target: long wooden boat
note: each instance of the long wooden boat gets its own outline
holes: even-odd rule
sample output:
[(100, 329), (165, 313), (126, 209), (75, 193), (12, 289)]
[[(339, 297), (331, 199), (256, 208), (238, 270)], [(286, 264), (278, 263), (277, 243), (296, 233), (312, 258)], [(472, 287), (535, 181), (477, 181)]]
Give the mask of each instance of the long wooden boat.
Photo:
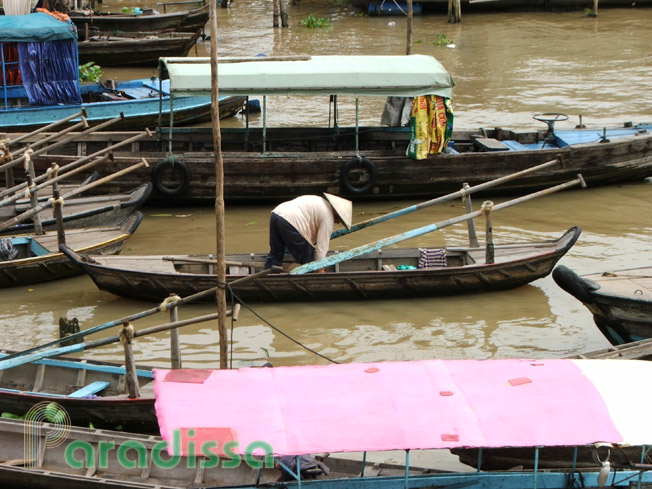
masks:
[[(164, 120), (169, 124), (172, 111), (170, 105), (169, 82), (161, 83), (155, 78), (117, 82), (80, 83), (77, 68), (64, 72), (49, 73), (53, 66), (70, 66), (65, 60), (69, 57), (76, 58), (80, 55), (76, 35), (69, 25), (43, 13), (37, 13), (24, 16), (0, 16), (0, 43), (5, 51), (1, 61), (0, 92), (0, 127), (5, 132), (29, 132), (77, 113), (84, 108), (89, 126), (122, 117), (112, 125), (112, 129), (137, 130), (141, 131), (147, 127), (155, 127)], [(210, 96), (191, 96), (174, 98), (174, 126), (209, 121), (211, 117)], [(58, 46), (59, 63), (38, 65), (30, 62), (23, 48), (27, 42), (37, 42), (47, 46)], [(221, 100), (220, 116), (230, 116), (242, 107), (244, 96), (234, 98), (226, 97)], [(123, 55), (123, 61), (135, 58), (146, 50), (132, 48), (132, 52)], [(143, 182), (122, 189), (123, 193)], [(69, 124), (79, 123), (80, 118), (72, 119)]]
[[(0, 419), (0, 478), (9, 486), (51, 488), (90, 488), (269, 487), (364, 488), (397, 489), (406, 487), (567, 488), (569, 484), (587, 487), (629, 487), (633, 479), (649, 485), (652, 475), (638, 459), (626, 463), (598, 462), (590, 468), (495, 471), (446, 471), (446, 461), (436, 457), (424, 468), (410, 464), (411, 449), (444, 450), (467, 443), (472, 449), (517, 441), (533, 447), (541, 439), (568, 445), (588, 446), (587, 440), (605, 437), (609, 442), (626, 444), (633, 441), (644, 445), (651, 433), (647, 425), (635, 430), (622, 422), (629, 414), (638, 418), (643, 410), (623, 402), (613, 409), (615, 397), (606, 384), (620, 372), (639, 381), (650, 370), (646, 362), (618, 362), (608, 366), (616, 370), (606, 379), (591, 374), (607, 365), (595, 360), (540, 360), (431, 361), (387, 362), (229, 371), (196, 370), (156, 371), (157, 415), (163, 437), (73, 426), (57, 396), (31, 408), (29, 420)], [(280, 463), (290, 465), (296, 453), (314, 454), (312, 469), (281, 479)], [(405, 450), (405, 465), (368, 462), (375, 450)], [(568, 391), (566, 405), (577, 406), (578, 413), (553, 408), (557, 401), (549, 392), (551, 383)], [(518, 429), (533, 420), (516, 415), (524, 411), (539, 414), (538, 422), (550, 427), (546, 432)], [(299, 377), (303, 381), (329, 379), (329, 383), (297, 393), (290, 379)], [(576, 420), (591, 408), (601, 423), (582, 423), (559, 427), (567, 419)], [(325, 393), (346, 392), (350, 403), (334, 403)], [(605, 406), (582, 406), (586, 393), (604, 402)], [(495, 405), (508, 406), (514, 415), (497, 419)], [(328, 453), (363, 451), (361, 458), (339, 458)], [(227, 393), (233, 402), (208, 406), (208, 401)], [(423, 385), (431, 385), (430, 403), (423, 403)], [(363, 409), (366, 415), (353, 424), (351, 413)], [(437, 409), (438, 404), (469, 406), (465, 409)], [(627, 428), (606, 434), (605, 426), (613, 425)], [(486, 430), (461, 421), (472, 418)], [(640, 391), (632, 391), (629, 397), (640, 400)], [(386, 426), (382, 437), (377, 436), (379, 426)], [(301, 467), (311, 459), (301, 456)], [(498, 432), (486, 426), (500, 424)]]
[[(386, 249), (326, 267), (326, 273), (295, 275), (288, 273), (297, 264), (291, 255), (287, 255), (284, 263), (285, 273), (274, 274), (233, 286), (231, 291), (244, 302), (272, 302), (338, 300), (359, 300), (449, 295), (508, 289), (526, 284), (549, 274), (554, 266), (575, 243), (582, 231), (575, 226), (557, 240), (537, 242), (495, 245), (495, 263), (485, 263), (485, 249), (460, 247), (432, 250), (440, 258), (434, 268), (417, 268), (422, 254), (419, 249)], [(110, 257), (76, 253), (68, 247), (60, 248), (75, 265), (82, 268), (101, 290), (129, 298), (161, 302), (173, 292), (183, 297), (216, 286), (215, 258), (207, 255), (187, 255), (165, 256), (158, 255)], [(266, 255), (262, 253), (226, 255), (228, 267), (227, 281), (231, 282), (262, 268)]]
[(609, 271), (581, 276), (566, 266), (561, 265), (553, 271), (553, 278), (558, 285), (577, 299), (590, 311), (597, 326), (611, 344), (618, 345), (652, 337), (652, 267), (644, 267)]
[(108, 31), (136, 32), (141, 31), (162, 31), (195, 32), (205, 26), (209, 17), (209, 7), (207, 3), (199, 7), (185, 11), (156, 13), (151, 9), (143, 9), (141, 14), (125, 13), (101, 13), (93, 11), (72, 11), (67, 13), (77, 27), (80, 39), (85, 39), (86, 32), (92, 35), (95, 30)]
[[(64, 228), (68, 229), (113, 226), (123, 222), (146, 201), (152, 189), (151, 183), (145, 183), (125, 194), (109, 194), (74, 198), (66, 200), (62, 209)], [(18, 200), (15, 204), (0, 207), (0, 221), (10, 219), (32, 208), (30, 202), (23, 200)], [(33, 220), (29, 220), (0, 231), (0, 235), (11, 235), (31, 233), (35, 233)], [(38, 213), (43, 230), (56, 230), (56, 223), (51, 206)]]
[(175, 56), (186, 56), (201, 34), (201, 30), (190, 32), (105, 32), (95, 33), (86, 40), (78, 42), (80, 64), (94, 62), (102, 67), (109, 66), (149, 66), (156, 67), (160, 57)]
[[(59, 246), (57, 232), (49, 231), (42, 235), (31, 234), (2, 237), (3, 247), (8, 252), (0, 257), (0, 288), (39, 283), (67, 277), (83, 273), (82, 269), (72, 264), (68, 258), (58, 250)], [(119, 253), (127, 240), (135, 231), (142, 220), (142, 214), (138, 210), (129, 216), (124, 222), (113, 226), (72, 229), (65, 232), (65, 238), (67, 245), (79, 252), (92, 252), (102, 254), (112, 254)]]
[[(261, 126), (225, 127), (221, 129), (221, 144), (224, 163), (224, 198), (229, 202), (282, 201), (304, 194), (332, 193), (354, 200), (430, 198), (460, 189), (465, 181), (472, 185), (510, 174), (559, 157), (563, 162), (555, 168), (521, 177), (492, 189), (492, 195), (527, 193), (571, 180), (580, 172), (589, 186), (608, 185), (641, 180), (652, 174), (652, 124), (561, 130), (563, 114), (536, 116), (547, 125), (542, 131), (513, 128), (492, 128), (469, 131), (455, 130), (441, 152), (417, 160), (405, 154), (418, 140), (411, 137), (412, 127), (332, 124), (328, 127), (278, 127), (270, 123), (273, 114), (264, 112)], [(275, 60), (257, 61), (221, 60), (218, 80), (220, 94), (269, 97), (279, 95), (301, 97), (305, 95), (323, 96), (325, 114), (338, 114), (338, 97), (353, 94), (357, 96), (418, 98), (424, 94), (451, 99), (453, 82), (451, 75), (431, 56), (318, 56), (292, 61)], [(213, 202), (215, 197), (215, 166), (213, 162), (213, 141), (211, 128), (169, 128), (161, 128), (156, 138), (140, 141), (131, 153), (117, 153), (115, 160), (106, 166), (113, 172), (143, 155), (155, 165), (154, 172), (138, 172), (117, 181), (116, 185), (133, 185), (136, 179), (152, 180), (155, 188), (150, 201), (167, 205)], [(170, 78), (171, 96), (207, 94), (210, 88), (208, 66), (204, 58), (163, 59), (159, 77)], [(62, 164), (83, 151), (96, 151), (110, 139), (128, 136), (117, 133), (95, 134), (61, 148), (40, 162), (44, 166), (54, 160)], [(318, 107), (313, 96), (310, 107)]]

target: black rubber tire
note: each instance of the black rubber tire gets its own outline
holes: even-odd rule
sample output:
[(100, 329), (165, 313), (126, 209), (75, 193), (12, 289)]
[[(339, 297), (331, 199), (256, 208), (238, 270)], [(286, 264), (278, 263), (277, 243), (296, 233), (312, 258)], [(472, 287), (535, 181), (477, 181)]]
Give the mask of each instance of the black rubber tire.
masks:
[[(173, 197), (177, 197), (185, 195), (189, 189), (190, 179), (190, 173), (187, 167), (183, 162), (176, 160), (162, 160), (157, 163), (154, 168), (152, 177), (153, 183), (158, 192), (166, 196)], [(162, 181), (163, 171), (168, 166), (179, 171), (181, 176), (181, 182), (176, 187), (167, 187)]]
[[(365, 158), (356, 158), (351, 159), (342, 166), (340, 173), (340, 182), (342, 186), (348, 193), (355, 194), (365, 194), (370, 192), (375, 186), (377, 179), (377, 168), (373, 162)], [(355, 169), (361, 169), (367, 172), (369, 176), (368, 180), (362, 187), (357, 187), (353, 186), (350, 180), (349, 173)]]

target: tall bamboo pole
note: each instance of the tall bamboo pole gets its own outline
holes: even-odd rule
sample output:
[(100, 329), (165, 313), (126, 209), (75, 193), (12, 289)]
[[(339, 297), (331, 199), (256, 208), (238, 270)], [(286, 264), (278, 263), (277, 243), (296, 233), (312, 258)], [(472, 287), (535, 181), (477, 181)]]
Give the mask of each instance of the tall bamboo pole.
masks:
[[(210, 2), (210, 16), (211, 36), (210, 40), (211, 54), (211, 88), (212, 98), (211, 107), (216, 184), (215, 213), (216, 211), (217, 277), (218, 284), (226, 284), (225, 245), (224, 203), (223, 192), (223, 160), (221, 150), (221, 138), (219, 110), (218, 63), (218, 42), (217, 17), (216, 12), (217, 6), (216, 2)], [(225, 288), (218, 286), (216, 293), (218, 317), (220, 364), (220, 368), (227, 369), (226, 307), (226, 292)]]

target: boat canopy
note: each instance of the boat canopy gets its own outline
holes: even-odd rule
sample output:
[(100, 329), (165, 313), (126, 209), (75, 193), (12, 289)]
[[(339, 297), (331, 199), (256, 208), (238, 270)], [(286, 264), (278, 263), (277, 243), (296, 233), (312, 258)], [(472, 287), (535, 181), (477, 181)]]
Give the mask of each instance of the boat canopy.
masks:
[[(450, 75), (434, 57), (422, 55), (402, 56), (308, 56), (304, 58), (287, 60), (274, 58), (222, 58), (218, 60), (218, 85), (220, 95), (338, 95), (414, 97), (424, 95), (437, 95), (451, 99), (454, 82)], [(160, 78), (169, 78), (172, 96), (211, 93), (211, 67), (209, 58), (160, 58), (159, 62)]]
[(0, 42), (36, 42), (71, 39), (76, 41), (77, 37), (76, 27), (71, 23), (61, 21), (48, 14), (42, 13), (32, 13), (25, 15), (4, 15), (0, 16)]
[(269, 444), (276, 455), (296, 455), (310, 453), (421, 449), (562, 446), (581, 446), (600, 442), (637, 445), (652, 445), (652, 423), (648, 422), (652, 392), (641, 388), (652, 375), (652, 362), (631, 360), (537, 360), (435, 360), (345, 364), (228, 370), (155, 370), (155, 406), (161, 434), (168, 443), (169, 454), (184, 455), (191, 436), (197, 448), (207, 441), (217, 442), (220, 449), (228, 441), (238, 441), (237, 453), (244, 454), (247, 447), (258, 440)]

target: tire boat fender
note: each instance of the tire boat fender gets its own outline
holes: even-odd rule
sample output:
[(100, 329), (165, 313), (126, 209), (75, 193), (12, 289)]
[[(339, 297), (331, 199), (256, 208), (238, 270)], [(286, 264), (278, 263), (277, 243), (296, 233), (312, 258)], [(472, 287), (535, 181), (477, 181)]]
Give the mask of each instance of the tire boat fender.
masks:
[[(158, 192), (165, 196), (174, 197), (185, 195), (189, 189), (190, 181), (190, 173), (186, 164), (179, 160), (172, 158), (160, 161), (154, 166), (152, 176), (153, 183)], [(167, 166), (179, 172), (181, 180), (179, 184), (173, 187), (166, 186), (163, 182), (163, 172)]]
[[(377, 169), (374, 163), (368, 159), (360, 157), (354, 157), (348, 161), (341, 167), (340, 174), (340, 182), (343, 188), (348, 192), (354, 194), (365, 194), (371, 191), (375, 186), (377, 179)], [(369, 179), (362, 187), (354, 187), (351, 183), (349, 175), (350, 171), (357, 168), (360, 168), (367, 171)]]

